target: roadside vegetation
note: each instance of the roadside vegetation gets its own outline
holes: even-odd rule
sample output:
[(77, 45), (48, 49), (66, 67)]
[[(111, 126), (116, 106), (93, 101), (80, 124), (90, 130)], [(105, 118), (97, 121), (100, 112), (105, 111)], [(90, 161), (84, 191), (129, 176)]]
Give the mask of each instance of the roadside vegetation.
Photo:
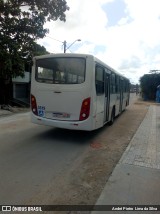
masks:
[(150, 73), (152, 74), (147, 74), (143, 75), (140, 79), (140, 83), (142, 96), (144, 100), (156, 100), (156, 93), (158, 85), (160, 85), (160, 73)]
[(4, 104), (8, 100), (11, 95), (12, 82), (12, 78), (19, 76), (24, 77), (25, 65), (31, 65), (32, 57), (36, 55), (41, 55), (47, 53), (46, 49), (35, 42), (37, 39), (44, 38), (50, 31), (43, 26), (48, 21), (55, 21), (58, 19), (62, 21), (66, 20), (65, 12), (69, 9), (65, 0), (60, 0), (56, 1), (52, 0), (45, 0), (41, 1), (37, 0), (0, 0), (0, 64), (0, 104)]

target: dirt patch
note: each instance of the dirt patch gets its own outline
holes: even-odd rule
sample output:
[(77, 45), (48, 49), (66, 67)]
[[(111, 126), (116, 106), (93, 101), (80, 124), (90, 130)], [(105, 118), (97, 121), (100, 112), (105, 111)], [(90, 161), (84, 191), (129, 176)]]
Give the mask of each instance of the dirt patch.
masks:
[[(131, 105), (122, 115), (117, 118), (112, 126), (106, 126), (101, 129), (97, 131), (97, 135), (90, 143), (87, 149), (81, 157), (74, 162), (72, 167), (70, 171), (65, 171), (51, 182), (47, 188), (46, 191), (38, 195), (36, 201), (33, 199), (35, 204), (39, 204), (66, 205), (94, 205), (101, 193), (114, 168), (118, 162), (133, 136), (143, 120), (148, 110), (149, 104), (141, 101), (136, 101), (136, 103)], [(80, 212), (53, 212), (56, 213), (82, 213)], [(89, 212), (82, 212), (85, 213), (91, 213)]]

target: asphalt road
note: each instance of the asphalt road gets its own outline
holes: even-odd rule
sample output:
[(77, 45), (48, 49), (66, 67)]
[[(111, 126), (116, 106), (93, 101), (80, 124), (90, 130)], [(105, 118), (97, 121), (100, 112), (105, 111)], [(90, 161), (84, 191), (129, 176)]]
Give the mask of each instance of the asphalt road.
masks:
[(96, 133), (91, 133), (76, 131), (72, 131), (59, 129), (36, 125), (30, 123), (30, 113), (24, 113), (2, 118), (0, 120), (0, 200), (1, 204), (23, 204), (29, 202), (33, 198), (47, 186), (49, 182), (51, 182), (58, 177), (64, 176), (64, 171), (71, 167), (73, 162), (83, 154)]
[[(57, 184), (60, 186), (59, 182), (72, 168), (75, 162), (82, 160), (91, 144), (99, 133), (99, 131), (89, 132), (77, 131), (73, 131), (60, 129), (32, 124), (30, 121), (30, 113), (22, 113), (6, 117), (0, 118), (0, 203), (5, 205), (9, 204), (13, 205), (34, 204), (36, 198), (40, 195), (42, 196), (42, 204), (45, 197), (45, 190), (53, 188), (52, 194), (56, 194), (56, 188)], [(136, 98), (131, 95), (131, 104)], [(109, 129), (112, 131), (113, 128)]]

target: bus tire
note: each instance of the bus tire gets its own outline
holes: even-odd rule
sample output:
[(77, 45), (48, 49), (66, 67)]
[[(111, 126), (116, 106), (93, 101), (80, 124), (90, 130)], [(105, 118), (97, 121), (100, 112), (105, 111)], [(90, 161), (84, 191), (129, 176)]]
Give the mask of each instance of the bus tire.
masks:
[(114, 107), (112, 110), (111, 118), (109, 122), (110, 127), (114, 122), (115, 114), (115, 112)]

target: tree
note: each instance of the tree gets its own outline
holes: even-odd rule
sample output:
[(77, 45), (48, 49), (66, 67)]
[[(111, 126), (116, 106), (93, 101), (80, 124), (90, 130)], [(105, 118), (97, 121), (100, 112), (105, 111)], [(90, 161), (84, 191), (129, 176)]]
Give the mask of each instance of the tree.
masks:
[[(49, 54), (49, 53), (44, 46), (42, 46), (34, 42), (33, 44), (33, 48), (32, 55), (34, 56), (38, 56), (42, 55)], [(25, 65), (25, 71), (30, 71), (31, 73), (32, 61), (33, 60), (26, 62)]]
[[(44, 37), (49, 32), (48, 29), (44, 28), (44, 24), (48, 21), (60, 19), (61, 21), (65, 21), (66, 17), (65, 13), (69, 8), (65, 0), (0, 0), (0, 82), (10, 82), (13, 77), (20, 76), (24, 76), (24, 67), (25, 63), (31, 61), (32, 58), (35, 51), (35, 40)], [(1, 90), (0, 96), (3, 92)]]
[(49, 54), (49, 53), (44, 46), (42, 46), (36, 43), (33, 43), (33, 53), (32, 51), (33, 56), (41, 56), (39, 55)]
[(156, 94), (157, 86), (160, 85), (160, 73), (153, 73), (151, 74), (147, 74), (143, 75), (140, 79), (141, 88), (143, 97), (145, 98), (143, 99), (155, 100)]

